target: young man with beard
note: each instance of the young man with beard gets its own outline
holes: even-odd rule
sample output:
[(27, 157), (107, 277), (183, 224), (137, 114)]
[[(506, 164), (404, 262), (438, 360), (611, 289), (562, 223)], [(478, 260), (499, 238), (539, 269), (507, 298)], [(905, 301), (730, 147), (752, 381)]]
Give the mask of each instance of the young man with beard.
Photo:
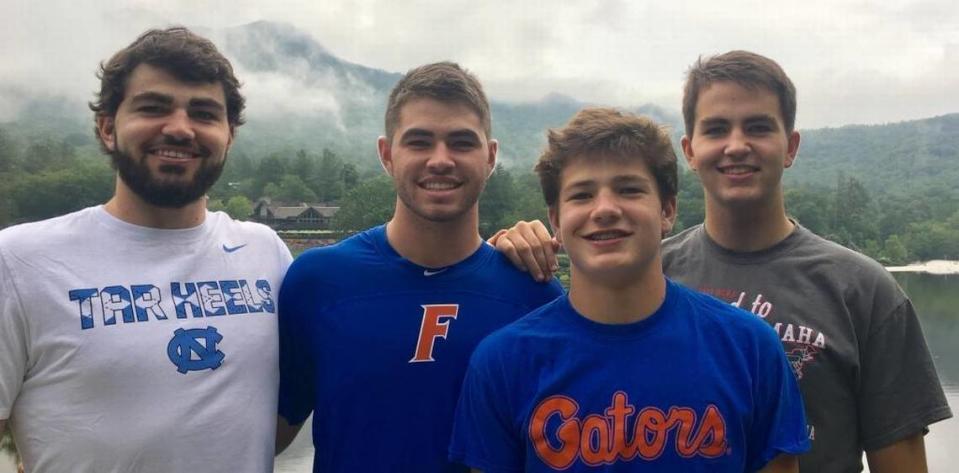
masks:
[[(871, 259), (813, 234), (786, 215), (781, 181), (784, 170), (794, 164), (801, 136), (795, 129), (796, 90), (785, 72), (771, 59), (742, 50), (698, 60), (689, 71), (684, 91), (683, 110), (686, 132), (681, 144), (691, 169), (697, 173), (705, 191), (706, 221), (663, 242), (663, 267), (669, 277), (752, 312), (775, 328), (803, 392), (812, 450), (799, 458), (801, 472), (860, 472), (863, 450), (872, 473), (926, 471), (923, 437), (928, 425), (952, 416), (910, 301), (889, 273)], [(546, 265), (553, 247), (539, 235), (545, 230), (524, 222), (500, 246), (527, 264)], [(531, 244), (545, 257), (524, 249), (525, 258), (519, 257), (514, 247)]]
[(795, 455), (808, 449), (800, 392), (773, 330), (755, 316), (664, 279), (659, 240), (671, 229), (676, 213), (676, 158), (666, 132), (650, 120), (609, 109), (581, 110), (564, 128), (550, 131), (547, 147), (536, 166), (549, 212), (550, 222), (571, 261), (570, 292), (483, 340), (471, 360), (457, 413), (450, 458), (486, 472), (615, 471), (669, 472), (688, 471), (733, 472), (784, 472), (797, 470)]
[(397, 196), (394, 215), (387, 224), (370, 229), (333, 246), (309, 250), (295, 261), (285, 279), (280, 297), (281, 369), (278, 450), (283, 450), (313, 411), (314, 472), (449, 472), (463, 469), (446, 461), (455, 405), (468, 358), (481, 338), (563, 293), (558, 283), (540, 284), (518, 270), (481, 239), (478, 230), (478, 198), (495, 165), (498, 143), (490, 137), (490, 106), (477, 79), (453, 63), (436, 63), (411, 69), (391, 92), (385, 118), (386, 135), (377, 141), (381, 163), (394, 182)]
[(9, 420), (27, 472), (85, 471), (89, 472), (272, 471), (277, 377), (276, 291), (291, 257), (283, 242), (266, 226), (233, 221), (226, 214), (207, 212), (205, 194), (220, 174), (245, 104), (231, 66), (212, 43), (183, 28), (148, 31), (100, 67), (101, 88), (93, 104), (97, 136), (117, 171), (115, 194), (107, 203), (49, 220), (12, 227), (0, 232), (0, 420), (0, 427)]

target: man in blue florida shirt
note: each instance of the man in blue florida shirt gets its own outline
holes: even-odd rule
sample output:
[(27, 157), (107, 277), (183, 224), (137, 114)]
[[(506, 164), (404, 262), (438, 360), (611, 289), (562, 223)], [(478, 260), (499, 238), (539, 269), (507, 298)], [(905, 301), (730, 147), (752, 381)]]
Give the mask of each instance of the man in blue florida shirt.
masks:
[(571, 292), (486, 338), (472, 356), (457, 411), (449, 459), (485, 472), (610, 471), (797, 472), (796, 455), (808, 449), (801, 395), (775, 332), (758, 317), (667, 280), (662, 271), (659, 240), (671, 229), (676, 213), (677, 172), (675, 155), (666, 132), (649, 120), (609, 109), (589, 109), (579, 112), (564, 129), (550, 131), (548, 146), (536, 166), (549, 210), (550, 221), (571, 262)]
[(307, 251), (294, 262), (280, 291), (281, 372), (277, 451), (286, 447), (313, 411), (314, 472), (445, 472), (465, 469), (446, 460), (454, 410), (468, 359), (476, 345), (486, 335), (562, 294), (559, 283), (538, 284), (482, 240), (478, 231), (478, 198), (495, 164), (498, 144), (490, 138), (490, 107), (478, 79), (453, 63), (436, 63), (413, 69), (396, 85), (390, 96), (385, 119), (386, 135), (377, 141), (381, 164), (394, 181), (397, 196), (394, 216), (386, 225), (375, 227), (333, 246)]

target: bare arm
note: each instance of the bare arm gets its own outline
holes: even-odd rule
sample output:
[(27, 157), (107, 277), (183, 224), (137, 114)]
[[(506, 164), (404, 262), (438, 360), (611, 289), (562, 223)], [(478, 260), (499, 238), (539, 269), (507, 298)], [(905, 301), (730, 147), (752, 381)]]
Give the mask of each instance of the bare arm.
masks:
[(872, 473), (909, 472), (923, 473), (928, 471), (927, 467), (923, 434), (919, 433), (877, 450), (866, 452), (867, 462)]
[(553, 273), (558, 269), (556, 254), (560, 246), (557, 240), (552, 237), (544, 224), (538, 220), (529, 222), (523, 221), (518, 222), (508, 230), (500, 230), (487, 241), (511, 260), (510, 261), (518, 268), (528, 272), (538, 281), (545, 281), (551, 278)]
[(281, 453), (291, 444), (302, 427), (303, 423), (296, 425), (290, 425), (284, 417), (278, 415), (277, 420), (275, 456)]
[(765, 467), (760, 470), (760, 473), (798, 473), (799, 467), (798, 459), (795, 455), (780, 454), (769, 462)]

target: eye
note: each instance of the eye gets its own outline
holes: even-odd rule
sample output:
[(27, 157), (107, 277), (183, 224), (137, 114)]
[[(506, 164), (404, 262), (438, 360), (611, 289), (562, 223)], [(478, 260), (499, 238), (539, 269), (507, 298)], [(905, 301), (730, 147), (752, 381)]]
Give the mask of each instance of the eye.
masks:
[(592, 195), (591, 193), (584, 191), (581, 191), (572, 193), (567, 196), (567, 201), (580, 201), (589, 199)]
[(145, 104), (137, 107), (136, 111), (143, 114), (150, 115), (158, 115), (163, 113), (166, 111), (166, 107), (160, 105), (150, 104)]
[(708, 136), (720, 136), (726, 133), (726, 127), (719, 125), (709, 125), (702, 128), (702, 134)]
[(747, 127), (747, 132), (753, 134), (762, 134), (769, 133), (775, 130), (773, 126), (767, 123), (755, 123), (757, 124), (752, 124)]
[(424, 149), (429, 148), (432, 144), (430, 141), (422, 139), (413, 139), (405, 142), (405, 146), (416, 149)]
[(629, 195), (634, 195), (641, 194), (645, 193), (645, 189), (640, 186), (624, 186), (619, 189), (620, 194)]
[(468, 151), (474, 149), (479, 145), (476, 142), (468, 140), (457, 140), (450, 144), (450, 147), (455, 150), (462, 151)]
[(212, 111), (202, 110), (196, 110), (191, 112), (191, 116), (196, 119), (204, 121), (218, 121), (220, 118), (220, 114), (216, 112)]

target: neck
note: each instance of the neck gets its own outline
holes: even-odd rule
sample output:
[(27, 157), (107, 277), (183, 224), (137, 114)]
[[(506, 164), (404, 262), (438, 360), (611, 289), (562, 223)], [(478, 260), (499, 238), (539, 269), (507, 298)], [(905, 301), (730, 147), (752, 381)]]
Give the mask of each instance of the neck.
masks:
[[(619, 278), (623, 283), (619, 284), (590, 277), (581, 277), (574, 265), (571, 269), (571, 281), (569, 295), (571, 305), (586, 318), (596, 322), (607, 324), (626, 324), (638, 322), (647, 318), (657, 311), (665, 299), (666, 289), (666, 281), (661, 271), (649, 271), (638, 277)], [(661, 268), (661, 264), (657, 258), (655, 267)]]
[(475, 252), (482, 243), (478, 230), (478, 212), (476, 206), (462, 216), (453, 220), (441, 222), (426, 220), (412, 212), (398, 199), (396, 205), (396, 211), (386, 227), (387, 238), (391, 246), (404, 258), (420, 266), (435, 268), (449, 266), (465, 259)]
[(105, 210), (113, 216), (125, 222), (145, 227), (164, 229), (175, 229), (192, 228), (203, 223), (206, 213), (206, 199), (202, 198), (181, 208), (168, 208), (158, 207), (146, 202), (130, 189), (118, 177), (114, 196), (104, 205)]
[(732, 208), (721, 206), (707, 199), (704, 226), (708, 235), (720, 246), (730, 250), (743, 252), (758, 251), (771, 247), (783, 240), (791, 233), (795, 225), (786, 215), (781, 193), (778, 199), (761, 206)]

